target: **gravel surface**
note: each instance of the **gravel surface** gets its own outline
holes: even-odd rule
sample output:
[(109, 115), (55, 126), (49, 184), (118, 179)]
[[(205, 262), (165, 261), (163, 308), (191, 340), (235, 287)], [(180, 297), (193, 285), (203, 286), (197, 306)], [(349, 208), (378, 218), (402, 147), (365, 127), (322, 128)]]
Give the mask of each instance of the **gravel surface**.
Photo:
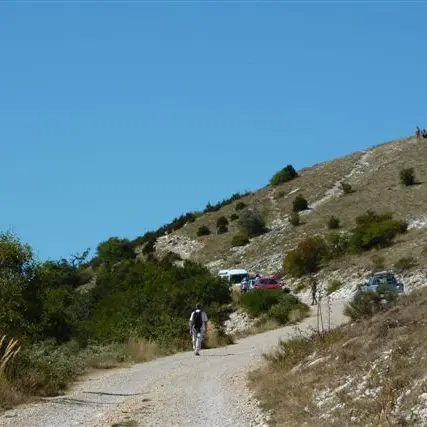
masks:
[[(273, 349), (280, 339), (286, 339), (302, 332), (309, 332), (316, 324), (316, 317), (313, 315), (298, 325), (298, 330), (294, 327), (287, 327), (248, 337), (231, 346), (222, 348), (202, 351), (199, 357), (187, 352), (167, 357), (103, 375), (81, 383), (74, 387), (72, 393), (64, 396), (48, 399), (43, 402), (18, 408), (7, 412), (0, 417), (0, 426), (40, 427), (53, 426), (64, 427), (80, 425), (93, 427), (130, 426), (200, 426), (233, 427), (266, 426), (266, 418), (261, 412), (246, 386), (246, 374), (262, 361), (262, 354)], [(331, 307), (331, 320), (332, 326), (338, 325), (346, 320), (342, 313), (343, 302), (335, 302)]]

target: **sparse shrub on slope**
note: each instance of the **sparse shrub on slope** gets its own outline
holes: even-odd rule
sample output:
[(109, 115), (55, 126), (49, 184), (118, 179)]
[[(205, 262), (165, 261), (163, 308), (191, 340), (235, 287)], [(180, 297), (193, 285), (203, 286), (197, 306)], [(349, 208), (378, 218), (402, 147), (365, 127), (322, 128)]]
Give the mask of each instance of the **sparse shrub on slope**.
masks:
[(403, 185), (408, 186), (414, 185), (416, 183), (415, 179), (414, 168), (405, 168), (407, 169), (402, 169), (400, 172), (400, 180)]
[(202, 236), (206, 236), (211, 234), (209, 227), (205, 226), (207, 225), (203, 225), (199, 227), (197, 231), (197, 236), (201, 237)]
[(336, 291), (342, 287), (342, 285), (341, 281), (335, 279), (331, 281), (330, 282), (326, 290), (326, 295), (329, 295)]
[(354, 321), (373, 316), (375, 314), (381, 311), (387, 310), (397, 301), (397, 294), (394, 292), (386, 292), (379, 285), (375, 292), (373, 291), (363, 291), (358, 294), (348, 303), (346, 305), (344, 309), (344, 314), (349, 317)]
[(228, 227), (225, 225), (221, 225), (217, 227), (217, 234), (223, 234), (227, 232), (228, 232)]
[(328, 220), (328, 224), (327, 224), (329, 229), (338, 229), (340, 226), (340, 219), (333, 215), (331, 216), (330, 216)]
[(289, 216), (289, 223), (294, 226), (296, 226), (300, 225), (300, 216), (298, 212), (292, 212)]
[(224, 226), (228, 226), (229, 222), (227, 218), (224, 216), (222, 216), (218, 218), (216, 224), (217, 227)]
[(344, 194), (349, 194), (353, 192), (352, 186), (349, 184), (345, 182), (341, 182), (341, 187), (343, 191)]
[(238, 219), (239, 217), (237, 214), (233, 213), (232, 215), (231, 213), (230, 220), (232, 222)]
[(242, 231), (246, 233), (248, 237), (255, 237), (265, 233), (267, 231), (266, 224), (264, 219), (259, 212), (252, 210), (247, 210), (241, 214), (239, 220), (239, 225)]
[(288, 165), (273, 175), (270, 180), (270, 184), (274, 186), (278, 185), (282, 183), (287, 182), (297, 177), (298, 175), (293, 166), (292, 165)]
[(308, 204), (307, 200), (302, 196), (304, 195), (297, 195), (294, 200), (293, 203), (293, 211), (296, 212), (303, 211), (308, 209)]
[(245, 208), (246, 208), (247, 205), (243, 202), (238, 202), (235, 207), (236, 212), (237, 211), (242, 210)]
[(329, 233), (326, 237), (327, 242), (329, 247), (330, 255), (336, 258), (344, 255), (348, 252), (349, 242), (352, 234), (346, 232), (344, 233), (334, 231)]
[(242, 231), (233, 236), (233, 237), (231, 241), (231, 246), (235, 247), (240, 246), (244, 246), (248, 244), (249, 242), (248, 234)]
[(407, 223), (405, 221), (393, 220), (391, 214), (377, 214), (373, 211), (368, 210), (367, 213), (356, 218), (357, 225), (352, 234), (349, 244), (350, 250), (355, 253), (374, 248), (383, 248), (389, 246), (397, 235), (406, 231), (407, 227)]
[(411, 257), (403, 257), (398, 260), (394, 265), (394, 267), (397, 272), (402, 272), (411, 268), (417, 265), (417, 262), (415, 258)]
[(325, 241), (322, 237), (317, 236), (315, 237), (309, 237), (298, 244), (297, 248), (287, 253), (287, 254), (283, 262), (283, 265), (285, 272), (295, 277), (298, 277), (316, 272), (329, 257), (329, 248)]

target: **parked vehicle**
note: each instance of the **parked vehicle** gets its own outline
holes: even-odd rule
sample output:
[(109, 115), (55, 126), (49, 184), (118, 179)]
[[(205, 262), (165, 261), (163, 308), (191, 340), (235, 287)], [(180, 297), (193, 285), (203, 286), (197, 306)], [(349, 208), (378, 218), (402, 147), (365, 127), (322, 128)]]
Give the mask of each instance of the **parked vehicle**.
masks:
[(404, 286), (402, 282), (398, 281), (392, 272), (382, 271), (375, 274), (367, 279), (362, 289), (362, 290), (375, 292), (379, 286), (387, 292), (391, 292), (394, 291), (398, 293), (404, 292)]
[(274, 277), (264, 277), (259, 279), (257, 283), (254, 284), (253, 288), (256, 289), (280, 289), (281, 287), (279, 281)]
[(231, 285), (232, 286), (238, 287), (240, 288), (241, 283), (244, 278), (249, 279), (249, 275), (247, 271), (244, 269), (229, 269), (225, 270), (220, 270), (218, 274), (220, 277), (225, 279), (229, 281)]

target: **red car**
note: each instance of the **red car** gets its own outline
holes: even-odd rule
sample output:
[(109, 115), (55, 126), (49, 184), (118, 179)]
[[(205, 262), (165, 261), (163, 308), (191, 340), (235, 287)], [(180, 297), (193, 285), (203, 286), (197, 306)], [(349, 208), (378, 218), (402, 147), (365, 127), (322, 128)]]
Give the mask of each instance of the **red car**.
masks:
[(258, 280), (254, 285), (254, 289), (280, 289), (280, 284), (276, 278), (272, 277), (263, 277)]

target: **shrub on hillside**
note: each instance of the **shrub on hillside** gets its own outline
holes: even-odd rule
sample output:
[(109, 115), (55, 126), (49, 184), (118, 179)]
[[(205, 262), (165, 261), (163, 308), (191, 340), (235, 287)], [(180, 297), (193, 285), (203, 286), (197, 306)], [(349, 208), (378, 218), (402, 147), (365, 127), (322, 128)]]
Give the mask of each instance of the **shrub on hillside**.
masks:
[(127, 239), (120, 239), (117, 237), (113, 237), (101, 243), (97, 247), (97, 256), (100, 260), (103, 263), (112, 265), (125, 259), (133, 259), (136, 255), (134, 251), (132, 243)]
[(232, 215), (231, 213), (230, 220), (232, 222), (238, 219), (239, 217), (237, 214), (233, 213)]
[(270, 184), (274, 186), (278, 185), (282, 183), (287, 182), (297, 177), (298, 175), (293, 166), (292, 165), (288, 165), (273, 175), (270, 180)]
[(286, 273), (290, 274), (291, 276), (298, 277), (316, 272), (329, 257), (329, 250), (325, 240), (321, 237), (318, 236), (314, 237), (310, 237), (300, 242), (296, 248), (288, 252), (283, 262), (283, 266)]
[(415, 258), (411, 257), (403, 257), (398, 260), (394, 265), (395, 270), (398, 272), (402, 272), (411, 268), (417, 265), (417, 262)]
[(308, 203), (306, 199), (301, 194), (296, 196), (293, 202), (293, 211), (296, 212), (303, 211), (308, 209)]
[(407, 223), (404, 221), (393, 220), (391, 214), (377, 214), (373, 211), (368, 210), (365, 214), (356, 218), (356, 227), (352, 233), (349, 244), (350, 250), (355, 253), (374, 248), (383, 248), (391, 245), (397, 234), (406, 232), (407, 227)]
[(289, 216), (289, 223), (294, 226), (296, 226), (300, 225), (300, 216), (298, 212), (292, 212)]
[(249, 239), (247, 234), (244, 232), (240, 232), (238, 233), (232, 237), (231, 243), (232, 247), (243, 246), (247, 245), (249, 243)]
[(239, 221), (239, 225), (242, 231), (246, 233), (248, 237), (255, 237), (265, 233), (267, 231), (266, 224), (264, 219), (259, 212), (252, 210), (245, 210), (240, 216)]
[(248, 315), (254, 318), (266, 313), (272, 306), (278, 303), (282, 295), (282, 290), (255, 289), (255, 290), (248, 292), (244, 293), (241, 297), (240, 301), (242, 308), (246, 311)]
[(298, 321), (305, 317), (305, 316), (309, 310), (309, 307), (301, 302), (297, 297), (291, 294), (283, 294), (276, 305), (271, 306), (267, 313), (267, 317), (274, 320), (279, 324), (284, 325)]
[(345, 182), (341, 182), (341, 186), (344, 194), (349, 194), (353, 192), (352, 186), (349, 184)]
[(326, 290), (326, 295), (328, 295), (328, 296), (342, 287), (342, 283), (338, 280), (337, 279), (333, 279), (329, 284)]
[(329, 229), (338, 229), (340, 226), (340, 219), (333, 215), (331, 216), (330, 216), (328, 220), (328, 224), (327, 224)]
[(357, 294), (350, 302), (345, 305), (344, 312), (345, 315), (351, 318), (351, 320), (355, 321), (370, 317), (377, 313), (388, 309), (395, 304), (397, 297), (397, 293), (385, 291), (380, 285), (375, 292), (371, 291), (363, 291)]
[(197, 231), (197, 236), (206, 236), (211, 234), (209, 227), (205, 225), (203, 225), (199, 227)]
[(247, 205), (243, 202), (238, 202), (235, 207), (236, 212), (237, 211), (242, 210), (245, 208), (246, 208)]
[(274, 195), (274, 199), (278, 200), (279, 199), (284, 197), (285, 193), (285, 191), (283, 190), (279, 190), (281, 191), (276, 191)]
[(227, 232), (228, 232), (228, 227), (225, 225), (221, 225), (217, 227), (217, 233), (218, 235), (223, 234)]
[(372, 266), (373, 266), (372, 270), (375, 274), (375, 272), (383, 271), (385, 268), (385, 259), (383, 256), (376, 254), (371, 257)]
[(227, 218), (224, 216), (222, 216), (218, 218), (216, 224), (217, 228), (221, 226), (228, 226), (229, 222)]
[(142, 250), (142, 253), (145, 255), (152, 255), (155, 251), (155, 246), (157, 239), (156, 237), (151, 237), (144, 246)]
[(330, 255), (335, 258), (344, 255), (348, 252), (349, 242), (351, 237), (350, 233), (331, 232), (326, 236), (326, 240), (328, 244)]
[(405, 168), (407, 169), (402, 169), (400, 172), (400, 180), (403, 185), (408, 186), (414, 185), (416, 183), (415, 179), (414, 168)]

